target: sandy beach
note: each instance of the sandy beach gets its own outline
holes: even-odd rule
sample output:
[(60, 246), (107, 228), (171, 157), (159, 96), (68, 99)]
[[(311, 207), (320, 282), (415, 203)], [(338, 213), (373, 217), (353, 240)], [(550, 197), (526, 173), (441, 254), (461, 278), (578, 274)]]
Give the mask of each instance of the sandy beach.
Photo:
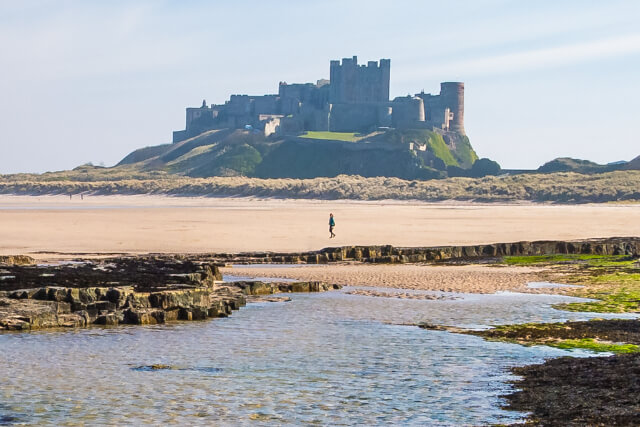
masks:
[(477, 265), (449, 266), (417, 265), (330, 265), (302, 267), (245, 267), (239, 266), (222, 268), (223, 274), (252, 277), (272, 277), (294, 279), (303, 281), (316, 280), (348, 286), (362, 286), (452, 292), (483, 293), (493, 293), (499, 291), (527, 291), (527, 283), (537, 280), (540, 269), (525, 267), (500, 267)]
[[(0, 254), (27, 254), (48, 257), (44, 252), (73, 253), (185, 253), (263, 251), (307, 251), (330, 246), (390, 244), (397, 246), (459, 245), (546, 239), (572, 239), (640, 235), (640, 205), (516, 205), (406, 202), (388, 201), (283, 200), (279, 199), (175, 197), (159, 196), (85, 196), (82, 200), (77, 196), (14, 196), (1, 195), (0, 200)], [(330, 211), (336, 216), (336, 239), (328, 239), (327, 221)]]

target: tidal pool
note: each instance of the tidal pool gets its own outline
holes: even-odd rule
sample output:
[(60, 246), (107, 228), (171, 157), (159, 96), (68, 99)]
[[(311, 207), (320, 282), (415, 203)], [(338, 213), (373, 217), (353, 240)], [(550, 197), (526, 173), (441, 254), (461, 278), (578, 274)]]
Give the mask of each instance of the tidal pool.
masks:
[[(228, 318), (154, 326), (131, 326), (0, 334), (0, 424), (128, 424), (263, 425), (271, 424), (374, 425), (477, 424), (506, 423), (520, 420), (524, 414), (502, 410), (500, 395), (511, 391), (509, 367), (541, 362), (546, 358), (564, 355), (585, 356), (589, 353), (484, 341), (479, 337), (426, 330), (401, 324), (424, 322), (482, 328), (492, 324), (539, 321), (584, 320), (597, 315), (556, 311), (549, 304), (579, 300), (561, 296), (503, 293), (491, 295), (455, 294), (456, 300), (407, 300), (344, 294), (346, 290), (314, 294), (290, 294), (292, 302), (249, 304)], [(151, 369), (151, 365), (166, 365), (161, 369)]]

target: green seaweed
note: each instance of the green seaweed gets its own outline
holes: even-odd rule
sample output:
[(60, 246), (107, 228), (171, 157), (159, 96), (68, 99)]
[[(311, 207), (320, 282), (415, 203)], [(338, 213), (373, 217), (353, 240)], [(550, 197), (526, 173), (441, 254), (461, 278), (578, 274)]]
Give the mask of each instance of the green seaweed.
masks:
[(568, 339), (555, 342), (545, 342), (544, 345), (546, 345), (562, 349), (584, 349), (596, 352), (610, 352), (618, 354), (625, 353), (633, 353), (640, 352), (640, 347), (634, 344), (614, 343), (598, 341), (591, 338), (584, 338), (582, 339)]
[(574, 262), (584, 264), (589, 267), (620, 267), (633, 266), (635, 260), (627, 255), (606, 255), (584, 254), (554, 254), (552, 255), (509, 256), (503, 257), (503, 263), (510, 265), (531, 265), (538, 264), (569, 263)]
[(613, 289), (609, 292), (598, 292), (588, 291), (579, 295), (583, 297), (596, 299), (599, 301), (588, 302), (566, 303), (553, 305), (554, 308), (567, 311), (582, 312), (625, 313), (640, 311), (640, 283), (638, 286), (630, 289), (628, 287)]
[(618, 272), (592, 275), (584, 277), (578, 276), (578, 280), (586, 284), (591, 284), (588, 288), (577, 291), (575, 295), (586, 298), (596, 299), (598, 301), (558, 304), (553, 306), (554, 308), (569, 311), (596, 312), (621, 313), (640, 312), (640, 273), (621, 271)]
[(535, 329), (543, 331), (555, 330), (562, 329), (566, 329), (566, 325), (563, 323), (522, 323), (520, 324), (497, 325), (492, 328), (491, 331), (508, 332), (512, 331), (516, 332), (529, 329)]
[(566, 323), (527, 323), (525, 324), (499, 325), (490, 330), (482, 331), (468, 331), (462, 332), (481, 336), (488, 340), (512, 343), (529, 346), (534, 345), (544, 345), (564, 349), (584, 349), (596, 352), (631, 353), (640, 351), (639, 345), (624, 343), (616, 343), (604, 340), (600, 340), (593, 338), (563, 338), (567, 333), (571, 334), (574, 326)]
[(595, 276), (591, 279), (595, 283), (617, 283), (626, 284), (635, 283), (640, 286), (640, 273), (636, 273), (616, 272), (617, 273), (606, 274)]

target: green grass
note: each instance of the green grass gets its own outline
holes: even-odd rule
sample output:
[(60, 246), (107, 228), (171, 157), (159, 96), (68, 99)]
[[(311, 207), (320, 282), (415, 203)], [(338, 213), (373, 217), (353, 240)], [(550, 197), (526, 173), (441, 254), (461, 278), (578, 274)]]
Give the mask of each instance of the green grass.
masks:
[(303, 138), (314, 139), (346, 141), (353, 142), (357, 141), (362, 138), (357, 137), (358, 133), (344, 132), (315, 131), (309, 131), (299, 137)]
[(167, 162), (167, 166), (185, 161), (197, 156), (204, 154), (214, 149), (217, 144), (213, 143), (208, 145), (199, 146), (191, 150), (177, 158), (171, 161)]
[[(391, 144), (407, 144), (411, 142), (422, 144), (426, 144), (429, 151), (439, 158), (448, 166), (460, 166), (460, 164), (445, 142), (441, 135), (429, 130), (423, 129), (409, 129), (405, 130), (392, 130), (384, 134), (384, 139)], [(469, 154), (469, 158), (473, 157)]]
[(458, 161), (454, 157), (444, 141), (443, 137), (440, 134), (432, 133), (429, 137), (427, 143), (427, 147), (429, 151), (433, 152), (435, 156), (439, 158), (448, 166), (459, 166)]
[(467, 136), (463, 136), (461, 140), (456, 143), (456, 148), (453, 154), (458, 160), (462, 167), (470, 167), (478, 159), (478, 155), (476, 153), (473, 149)]
[(618, 354), (625, 353), (633, 353), (640, 352), (640, 348), (639, 345), (604, 342), (589, 338), (585, 338), (581, 339), (570, 339), (553, 342), (546, 342), (543, 344), (562, 349), (584, 349), (596, 352), (610, 352)]

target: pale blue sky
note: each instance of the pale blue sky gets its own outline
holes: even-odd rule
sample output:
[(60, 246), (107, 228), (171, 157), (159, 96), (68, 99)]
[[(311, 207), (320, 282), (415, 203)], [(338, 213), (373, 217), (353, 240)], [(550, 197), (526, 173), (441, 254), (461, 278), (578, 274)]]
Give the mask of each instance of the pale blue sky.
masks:
[(640, 115), (640, 2), (632, 0), (588, 1), (507, 0), (429, 1), (218, 1), (128, 1), (0, 0), (0, 173), (27, 172), (68, 169), (89, 161), (111, 166), (135, 148), (170, 142), (172, 130), (184, 129), (184, 107), (199, 106), (204, 97), (210, 103), (222, 103), (232, 93), (264, 94), (277, 92), (278, 81), (306, 82), (328, 77), (329, 60), (358, 55), (360, 62), (391, 57), (391, 97), (420, 91), (437, 92), (441, 81), (464, 81), (466, 89), (465, 126), (477, 154), (497, 160), (504, 168), (535, 168), (554, 157), (571, 156), (605, 163), (640, 156), (640, 141), (636, 124)]

